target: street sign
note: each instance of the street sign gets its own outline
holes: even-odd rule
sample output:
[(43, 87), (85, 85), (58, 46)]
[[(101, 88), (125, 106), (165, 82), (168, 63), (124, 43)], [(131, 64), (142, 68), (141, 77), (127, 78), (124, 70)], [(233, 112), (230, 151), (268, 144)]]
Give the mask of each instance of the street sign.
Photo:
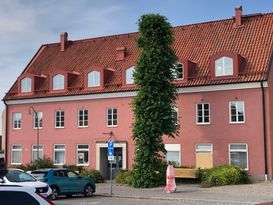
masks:
[(111, 139), (109, 142), (108, 140), (108, 160), (111, 161), (109, 160), (114, 160), (114, 143)]

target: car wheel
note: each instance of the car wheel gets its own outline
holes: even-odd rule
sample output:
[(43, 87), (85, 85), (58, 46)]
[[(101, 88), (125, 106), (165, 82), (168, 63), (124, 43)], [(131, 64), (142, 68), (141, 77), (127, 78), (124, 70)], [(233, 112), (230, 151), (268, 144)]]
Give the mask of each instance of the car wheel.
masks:
[(89, 197), (91, 197), (93, 194), (93, 186), (89, 184), (87, 185), (86, 186), (84, 190), (84, 196)]
[(52, 200), (56, 200), (58, 197), (58, 188), (54, 186), (50, 188), (52, 189), (51, 201)]

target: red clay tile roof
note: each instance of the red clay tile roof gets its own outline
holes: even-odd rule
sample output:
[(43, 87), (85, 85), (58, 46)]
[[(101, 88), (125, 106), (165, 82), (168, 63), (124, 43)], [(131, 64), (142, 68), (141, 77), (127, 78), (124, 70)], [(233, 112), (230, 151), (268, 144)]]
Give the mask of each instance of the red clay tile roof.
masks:
[[(185, 83), (178, 84), (181, 87), (218, 84), (251, 82), (265, 80), (269, 62), (273, 47), (273, 13), (268, 14), (243, 16), (243, 27), (235, 29), (233, 27), (234, 19), (229, 19), (189, 25), (172, 28), (175, 36), (174, 48), (178, 57), (192, 61), (197, 65), (197, 71), (195, 75)], [(110, 92), (134, 90), (134, 88), (122, 86), (122, 68), (126, 65), (134, 65), (139, 55), (139, 51), (136, 46), (135, 40), (138, 36), (138, 33), (125, 34), (88, 39), (74, 41), (70, 41), (68, 46), (64, 52), (60, 52), (60, 43), (48, 44), (42, 46), (40, 50), (40, 54), (30, 63), (23, 73), (43, 74), (48, 76), (34, 95), (22, 96), (17, 95), (18, 87), (17, 81), (6, 95), (4, 100), (53, 96), (83, 94), (103, 92)], [(236, 79), (214, 80), (210, 79), (210, 73), (209, 58), (215, 54), (222, 51), (230, 51), (239, 54), (246, 59), (245, 70)], [(101, 90), (87, 90), (83, 89), (84, 71), (92, 66), (100, 66), (104, 68), (110, 68), (114, 70), (113, 75), (110, 79), (109, 83)], [(75, 71), (81, 74), (73, 83), (73, 87), (62, 93), (55, 93), (49, 92), (49, 75), (57, 69), (71, 72)], [(116, 47), (126, 47), (126, 56), (124, 61), (115, 61), (116, 57)]]

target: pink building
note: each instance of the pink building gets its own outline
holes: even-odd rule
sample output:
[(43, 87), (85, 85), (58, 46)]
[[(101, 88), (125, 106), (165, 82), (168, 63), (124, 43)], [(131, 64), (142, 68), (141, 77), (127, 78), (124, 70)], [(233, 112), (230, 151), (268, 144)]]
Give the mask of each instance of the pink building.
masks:
[[(73, 164), (99, 170), (106, 177), (108, 176), (107, 141), (111, 135), (115, 141), (115, 169), (132, 169), (134, 157), (134, 143), (132, 139), (132, 129), (133, 115), (130, 104), (137, 91), (132, 76), (139, 53), (135, 43), (138, 33), (132, 33), (73, 41), (68, 40), (68, 33), (62, 33), (60, 43), (43, 44), (3, 99), (6, 105), (6, 157), (8, 165), (24, 164), (43, 156), (51, 157), (56, 165)], [(180, 135), (174, 139), (164, 138), (168, 159), (183, 165), (203, 168), (226, 164), (236, 165), (246, 170), (255, 180), (263, 180), (267, 177), (271, 179), (273, 174), (273, 126), (273, 72), (272, 68), (273, 50), (273, 13), (267, 14), (242, 15), (242, 10), (239, 6), (235, 11), (235, 17), (228, 19), (177, 27), (173, 28), (175, 39), (174, 48), (179, 59), (176, 65), (178, 73), (175, 82), (179, 95), (174, 112), (177, 116), (180, 131)]]

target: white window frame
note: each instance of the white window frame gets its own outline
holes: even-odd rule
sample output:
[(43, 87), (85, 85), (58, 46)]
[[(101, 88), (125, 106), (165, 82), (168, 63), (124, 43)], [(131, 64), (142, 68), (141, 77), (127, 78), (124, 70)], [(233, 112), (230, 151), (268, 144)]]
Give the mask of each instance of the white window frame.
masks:
[[(54, 148), (53, 155), (54, 165), (62, 165), (66, 163), (66, 145), (64, 144), (54, 144)], [(64, 152), (64, 162), (62, 163), (55, 163), (56, 160), (55, 155), (56, 157), (56, 152)], [(56, 146), (57, 146), (60, 145), (64, 146), (64, 148), (56, 148)]]
[[(201, 125), (207, 125), (211, 124), (211, 117), (210, 104), (208, 103), (197, 103), (196, 106), (196, 124)], [(207, 104), (208, 104), (208, 109), (209, 113), (208, 118), (209, 116), (209, 122), (205, 122), (205, 112), (204, 105)], [(201, 115), (202, 119), (202, 122), (198, 122), (198, 116), (199, 118), (198, 113), (198, 105), (202, 105), (202, 117)]]
[[(183, 63), (179, 62), (177, 62), (174, 66), (175, 71), (175, 75), (174, 76), (175, 80), (183, 80), (184, 79), (185, 71), (184, 73), (185, 68), (183, 67), (185, 67)], [(179, 78), (178, 76), (179, 74), (180, 73), (181, 73), (181, 72), (180, 72), (178, 72), (178, 65), (180, 64), (182, 68), (182, 76), (182, 78)]]
[(33, 128), (36, 129), (42, 129), (43, 127), (43, 112), (37, 112), (38, 123), (37, 121), (38, 128), (36, 125), (36, 115), (34, 111), (33, 116)]
[[(248, 149), (248, 144), (246, 143), (230, 143), (229, 146), (229, 165), (231, 165), (231, 154), (232, 150), (234, 153), (235, 151), (238, 152), (246, 152), (246, 158), (247, 162), (246, 165), (246, 169), (242, 169), (242, 168), (240, 169), (247, 171), (249, 170), (249, 164)], [(246, 150), (242, 149), (231, 150), (231, 145), (246, 145)]]
[[(244, 101), (240, 100), (242, 101), (239, 100), (237, 101), (229, 101), (229, 120), (230, 124), (244, 124), (246, 119), (245, 109), (245, 105)], [(238, 110), (237, 112), (238, 108), (237, 109), (238, 105), (239, 102), (243, 104), (243, 114), (244, 120), (242, 121), (238, 121), (239, 119), (238, 114)], [(231, 105), (232, 103), (236, 103), (236, 121), (232, 121)]]
[[(89, 123), (89, 114), (88, 109), (79, 109), (78, 112), (78, 127), (81, 128), (87, 128)], [(82, 110), (83, 114), (82, 117), (83, 115), (83, 119), (82, 122), (83, 120), (83, 125), (80, 125), (80, 113)], [(87, 120), (86, 120), (85, 120), (86, 114), (85, 116), (85, 111), (87, 111)], [(85, 126), (85, 122), (87, 121), (87, 126), (86, 124)]]
[(87, 81), (88, 87), (99, 87), (101, 83), (100, 81), (100, 77), (101, 73), (98, 71), (94, 70), (94, 71), (89, 72), (87, 76)]
[[(112, 108), (107, 108), (106, 113), (106, 122), (107, 120), (106, 124), (107, 122), (107, 127), (117, 127), (118, 126), (118, 109), (114, 107)], [(114, 119), (113, 110), (116, 109), (116, 113), (117, 117), (116, 119), (117, 123), (115, 126), (114, 123)], [(108, 118), (108, 110), (111, 110), (111, 119)], [(111, 120), (111, 124), (109, 125), (108, 126), (108, 121)]]
[(65, 86), (65, 76), (61, 74), (56, 74), (58, 75), (53, 76), (52, 83), (52, 89), (55, 90), (64, 90)]
[[(37, 156), (37, 152), (36, 154), (37, 151), (37, 148), (35, 148), (33, 147), (38, 146), (37, 144), (33, 144), (32, 147), (32, 153), (31, 151), (32, 155), (32, 162), (36, 161), (34, 159), (34, 155), (36, 159)], [(41, 144), (39, 144), (38, 151), (40, 153), (41, 151), (41, 155), (39, 154), (39, 158), (42, 159), (43, 159), (44, 153), (43, 148), (45, 147)], [(34, 153), (35, 151), (35, 155)]]
[(134, 79), (133, 75), (135, 71), (135, 67), (134, 66), (127, 68), (125, 71), (125, 84), (134, 84)]
[(181, 154), (181, 145), (179, 144), (164, 144), (166, 151), (169, 152), (167, 151), (179, 152), (179, 165), (182, 165)]
[[(195, 145), (195, 152), (198, 153), (204, 153), (204, 152), (213, 154), (213, 144), (211, 143), (198, 143), (196, 144)], [(211, 148), (205, 149), (201, 149), (197, 147), (200, 145), (202, 146), (203, 145), (209, 145), (210, 147)]]
[(20, 83), (21, 83), (21, 93), (27, 93), (32, 91), (32, 79), (28, 77), (26, 77), (22, 79)]
[[(227, 56), (223, 56), (215, 60), (214, 64), (215, 74), (216, 77), (231, 76), (234, 74), (233, 58)], [(231, 67), (232, 71), (232, 72), (228, 74), (226, 68), (227, 70), (226, 65), (226, 63), (225, 63), (227, 59), (231, 59), (232, 69)], [(219, 61), (221, 61), (222, 65), (222, 70), (221, 74), (218, 74), (217, 76), (216, 68), (217, 70), (216, 66), (216, 62)]]
[[(89, 151), (90, 147), (89, 144), (77, 144), (76, 160), (76, 165), (79, 166), (89, 166), (90, 160), (90, 149)], [(78, 155), (79, 151), (88, 151), (88, 163), (80, 164), (78, 160)], [(80, 148), (79, 150), (79, 146), (82, 145), (86, 145), (89, 147), (87, 148)]]
[[(18, 129), (22, 129), (22, 113), (20, 112), (13, 112), (12, 115), (12, 125), (13, 129), (17, 130)], [(17, 125), (17, 127), (14, 126)]]
[[(11, 147), (11, 164), (14, 165), (21, 165), (22, 164), (22, 145), (18, 144), (12, 144)], [(18, 162), (13, 162), (13, 154), (14, 156), (13, 152), (21, 152), (21, 161), (20, 159), (21, 162), (20, 162), (16, 163)], [(13, 147), (15, 146), (20, 146), (21, 148), (14, 149)]]
[[(55, 119), (54, 124), (55, 122), (55, 128), (60, 129), (65, 127), (65, 114), (64, 110), (56, 110), (55, 113)], [(62, 123), (61, 118), (62, 116), (61, 115), (63, 111), (63, 119), (64, 117), (63, 123), (63, 127), (61, 124)], [(60, 113), (59, 119), (57, 119), (57, 112), (61, 112)], [(60, 123), (60, 126), (57, 126), (57, 121)]]

